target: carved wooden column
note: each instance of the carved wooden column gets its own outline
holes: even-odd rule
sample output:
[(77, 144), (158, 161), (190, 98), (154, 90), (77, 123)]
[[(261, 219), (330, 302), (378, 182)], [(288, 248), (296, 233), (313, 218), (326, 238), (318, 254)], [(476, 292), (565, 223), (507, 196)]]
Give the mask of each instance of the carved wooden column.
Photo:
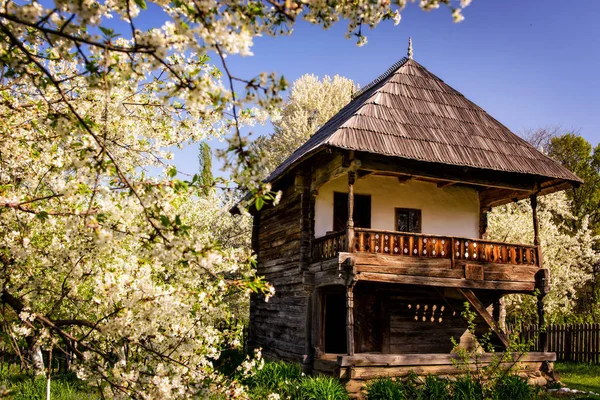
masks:
[(348, 285), (346, 288), (346, 303), (347, 307), (346, 319), (347, 341), (347, 352), (350, 356), (354, 355), (354, 304), (353, 285)]
[(488, 212), (491, 210), (488, 208), (482, 208), (484, 207), (480, 208), (479, 223), (479, 238), (482, 239), (487, 239), (488, 219)]
[(544, 299), (549, 289), (549, 277), (548, 270), (543, 268), (543, 262), (539, 236), (539, 223), (537, 213), (537, 193), (530, 195), (530, 200), (531, 204), (534, 234), (534, 244), (537, 249), (537, 258), (540, 269), (536, 275), (536, 289), (538, 290), (537, 301), (538, 320), (541, 351), (546, 352), (548, 351), (548, 343), (545, 320)]
[(353, 219), (354, 203), (354, 193), (355, 175), (355, 171), (348, 171), (348, 209), (347, 232), (347, 252), (353, 252), (354, 236), (354, 223)]

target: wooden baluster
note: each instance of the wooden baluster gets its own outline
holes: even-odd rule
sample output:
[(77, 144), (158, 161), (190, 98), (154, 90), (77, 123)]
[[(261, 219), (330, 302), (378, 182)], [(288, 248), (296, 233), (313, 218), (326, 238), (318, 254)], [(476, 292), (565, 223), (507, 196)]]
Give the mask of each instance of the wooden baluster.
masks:
[(449, 243), (450, 249), (451, 266), (451, 268), (454, 268), (455, 260), (455, 252), (456, 254), (455, 247), (455, 239), (453, 238), (451, 238)]
[(382, 253), (390, 254), (390, 249), (388, 245), (388, 241), (389, 235), (385, 234), (381, 234), (380, 236), (380, 240), (379, 245)]
[(516, 246), (510, 246), (510, 260), (511, 264), (516, 264), (518, 263), (518, 259), (517, 255)]
[(440, 249), (441, 241), (437, 238), (433, 239), (432, 240), (432, 252), (431, 256), (434, 257), (439, 258), (440, 256)]
[(376, 252), (376, 239), (375, 234), (371, 233), (370, 235), (369, 233), (369, 252), (374, 253)]
[(424, 252), (425, 246), (423, 245), (427, 244), (423, 242), (424, 238), (420, 237), (418, 237), (417, 240), (417, 250), (418, 248), (417, 256), (422, 257), (424, 256)]
[(503, 245), (501, 245), (499, 250), (500, 254), (500, 262), (503, 263), (508, 263), (508, 251), (507, 246)]
[(408, 254), (409, 256), (413, 256), (414, 241), (414, 237), (413, 236), (409, 236), (407, 237), (408, 241)]
[(397, 240), (398, 236), (396, 235), (389, 235), (389, 242), (390, 254), (397, 254), (400, 252), (399, 245)]
[(364, 252), (365, 250), (365, 232), (358, 232), (358, 248), (359, 252)]

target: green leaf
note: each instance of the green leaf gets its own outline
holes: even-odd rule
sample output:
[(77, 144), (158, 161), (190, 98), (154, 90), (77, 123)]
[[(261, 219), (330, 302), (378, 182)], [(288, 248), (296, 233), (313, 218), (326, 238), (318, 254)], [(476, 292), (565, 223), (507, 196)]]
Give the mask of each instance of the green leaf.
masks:
[(168, 227), (170, 226), (170, 222), (168, 217), (164, 215), (161, 215), (160, 218), (161, 224), (166, 227)]
[(110, 28), (105, 28), (100, 26), (99, 29), (107, 36), (112, 36), (114, 34), (114, 30)]
[(147, 8), (147, 6), (145, 0), (135, 0), (135, 2), (141, 9), (146, 10)]
[(36, 216), (39, 220), (43, 222), (47, 220), (49, 215), (48, 214), (46, 211), (41, 211), (37, 213)]
[(167, 174), (170, 178), (174, 178), (176, 176), (177, 172), (176, 168), (174, 167), (172, 167), (168, 169)]
[(264, 205), (264, 199), (262, 197), (258, 197), (255, 202), (255, 205), (257, 210), (261, 210)]

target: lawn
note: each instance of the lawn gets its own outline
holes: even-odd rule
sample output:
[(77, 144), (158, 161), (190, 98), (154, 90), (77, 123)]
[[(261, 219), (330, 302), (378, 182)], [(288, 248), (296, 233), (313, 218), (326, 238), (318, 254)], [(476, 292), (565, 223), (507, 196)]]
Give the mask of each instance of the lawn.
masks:
[[(555, 369), (561, 373), (561, 380), (568, 388), (573, 389), (582, 390), (588, 392), (600, 393), (600, 365), (596, 365), (580, 363), (562, 362), (556, 362)], [(569, 398), (584, 399), (600, 399), (600, 396), (584, 396), (580, 395)], [(566, 398), (563, 396), (552, 396), (549, 398)]]

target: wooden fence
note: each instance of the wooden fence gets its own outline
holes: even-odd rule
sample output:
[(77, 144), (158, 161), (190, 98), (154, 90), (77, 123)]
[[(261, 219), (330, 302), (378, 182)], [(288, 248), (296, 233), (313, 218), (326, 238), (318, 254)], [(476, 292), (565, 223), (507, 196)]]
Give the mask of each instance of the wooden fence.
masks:
[[(600, 324), (596, 323), (595, 324), (547, 325), (548, 349), (551, 352), (555, 352), (559, 361), (568, 361), (592, 363), (600, 364)], [(539, 329), (538, 325), (525, 325), (521, 330), (521, 338), (526, 341), (537, 338), (533, 346), (529, 351), (541, 351), (541, 348), (538, 333)]]

